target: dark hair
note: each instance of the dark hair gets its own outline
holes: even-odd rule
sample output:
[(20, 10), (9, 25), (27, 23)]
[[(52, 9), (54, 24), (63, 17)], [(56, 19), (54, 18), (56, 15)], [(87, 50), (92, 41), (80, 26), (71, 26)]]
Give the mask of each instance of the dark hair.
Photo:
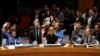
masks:
[(16, 32), (16, 38), (15, 36), (16, 40), (18, 37), (18, 33), (16, 29), (12, 29), (10, 30), (10, 34), (12, 37), (12, 32)]

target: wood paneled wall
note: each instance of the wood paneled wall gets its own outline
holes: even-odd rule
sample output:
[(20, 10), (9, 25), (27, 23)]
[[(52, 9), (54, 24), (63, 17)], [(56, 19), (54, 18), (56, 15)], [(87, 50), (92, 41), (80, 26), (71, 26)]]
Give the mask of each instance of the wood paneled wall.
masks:
[(93, 8), (93, 4), (94, 4), (93, 0), (78, 0), (78, 10), (82, 12), (86, 9), (88, 9)]

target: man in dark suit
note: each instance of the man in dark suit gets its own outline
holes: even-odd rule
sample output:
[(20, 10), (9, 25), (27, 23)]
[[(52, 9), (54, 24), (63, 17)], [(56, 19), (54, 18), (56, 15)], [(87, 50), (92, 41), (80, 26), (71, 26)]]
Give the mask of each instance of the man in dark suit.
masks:
[(84, 20), (82, 16), (81, 17), (81, 12), (77, 11), (76, 12), (76, 16), (74, 20), (74, 24), (75, 23), (81, 22), (80, 23), (83, 27)]
[(89, 16), (85, 18), (85, 23), (84, 21), (85, 28), (87, 25), (91, 26), (89, 27), (93, 29), (95, 24), (96, 24), (96, 20), (98, 19), (94, 16), (94, 12), (91, 8), (89, 11)]
[(100, 44), (100, 25), (98, 23), (97, 25), (96, 23), (95, 28), (93, 32), (93, 34), (99, 42)]
[(44, 16), (42, 15), (42, 11), (39, 11), (37, 8), (30, 16), (30, 25), (34, 23), (32, 22), (36, 19), (38, 19), (40, 23), (41, 26), (43, 23)]
[(41, 44), (42, 40), (41, 42), (41, 29), (40, 24), (38, 19), (35, 19), (34, 22), (34, 26), (31, 26), (29, 29), (29, 43), (32, 44), (35, 42), (37, 42), (34, 44)]

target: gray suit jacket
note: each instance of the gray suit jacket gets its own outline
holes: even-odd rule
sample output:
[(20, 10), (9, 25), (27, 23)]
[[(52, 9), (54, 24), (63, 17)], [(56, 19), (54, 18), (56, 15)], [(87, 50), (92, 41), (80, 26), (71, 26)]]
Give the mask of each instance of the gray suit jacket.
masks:
[(72, 33), (71, 38), (71, 43), (74, 44), (81, 44), (82, 42), (82, 37), (84, 34), (84, 30), (80, 29), (82, 30), (78, 31), (74, 30)]
[[(82, 39), (83, 43), (87, 43), (88, 45), (93, 44), (97, 44), (97, 42), (95, 41), (97, 41), (95, 36), (91, 35), (88, 37), (84, 35), (83, 34)], [(88, 40), (87, 41), (87, 39), (88, 39)]]

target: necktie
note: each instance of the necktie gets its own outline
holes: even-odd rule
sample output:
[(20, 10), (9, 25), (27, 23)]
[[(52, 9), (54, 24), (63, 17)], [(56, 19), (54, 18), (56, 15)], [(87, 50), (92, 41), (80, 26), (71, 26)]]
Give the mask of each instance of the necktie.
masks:
[(89, 41), (89, 39), (87, 37), (85, 40), (85, 43), (88, 43)]
[(38, 29), (37, 31), (37, 39), (38, 37)]
[(88, 39), (87, 37), (86, 43), (88, 43)]

